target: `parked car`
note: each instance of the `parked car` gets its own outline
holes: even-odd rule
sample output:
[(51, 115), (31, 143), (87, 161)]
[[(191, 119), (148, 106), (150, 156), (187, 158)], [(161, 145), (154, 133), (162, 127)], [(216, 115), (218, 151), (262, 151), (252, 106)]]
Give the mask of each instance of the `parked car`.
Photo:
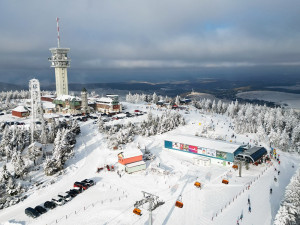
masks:
[(70, 201), (72, 198), (68, 193), (59, 193), (58, 196), (59, 197), (64, 199), (66, 203), (67, 202)]
[(29, 207), (25, 209), (25, 213), (28, 217), (29, 216), (33, 218), (38, 218), (36, 217), (40, 216), (40, 213), (34, 209), (30, 207)]
[(56, 198), (52, 198), (52, 202), (53, 202), (57, 205), (64, 205), (65, 204), (65, 200), (63, 198), (59, 197), (54, 197)]
[(74, 185), (74, 187), (78, 187), (83, 189), (84, 190), (88, 189), (89, 186), (87, 184), (79, 182), (75, 182)]
[(88, 186), (92, 186), (96, 184), (95, 183), (93, 180), (89, 179), (86, 179), (80, 182), (88, 185)]
[(47, 201), (44, 203), (44, 207), (50, 209), (54, 209), (56, 206), (57, 205), (53, 202), (51, 201)]
[(39, 205), (34, 208), (38, 213), (43, 214), (47, 212), (47, 210), (43, 207)]
[(77, 192), (79, 193), (77, 194), (82, 193), (83, 189), (79, 187), (75, 187), (72, 189), (70, 190), (73, 190)]
[(71, 189), (65, 193), (69, 194), (72, 198), (73, 198), (77, 196), (80, 192), (76, 190), (72, 189)]

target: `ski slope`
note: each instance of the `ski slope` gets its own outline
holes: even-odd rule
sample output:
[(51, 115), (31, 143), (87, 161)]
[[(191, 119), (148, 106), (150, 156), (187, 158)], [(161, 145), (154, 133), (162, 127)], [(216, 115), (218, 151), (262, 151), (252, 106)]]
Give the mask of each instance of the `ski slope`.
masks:
[[(124, 174), (120, 178), (116, 172), (103, 171), (96, 173), (97, 167), (109, 164), (116, 164), (118, 151), (109, 150), (106, 146), (106, 139), (98, 132), (95, 124), (90, 120), (84, 123), (80, 123), (82, 133), (78, 136), (75, 148), (75, 157), (68, 161), (64, 173), (53, 178), (45, 177), (40, 173), (40, 179), (45, 181), (46, 186), (33, 188), (31, 195), (23, 202), (0, 211), (0, 224), (32, 224), (41, 225), (62, 224), (66, 225), (81, 224), (97, 225), (101, 224), (120, 225), (147, 224), (149, 216), (146, 207), (141, 209), (143, 214), (139, 216), (132, 213), (134, 203), (143, 198), (141, 191), (145, 191), (156, 195), (166, 203), (153, 211), (153, 224), (161, 225), (204, 224), (225, 225), (236, 224), (238, 218), (243, 213), (243, 219), (239, 224), (271, 225), (284, 195), (284, 191), (291, 178), (299, 166), (300, 158), (296, 155), (280, 152), (281, 165), (274, 161), (272, 165), (250, 166), (249, 170), (243, 169), (241, 178), (232, 168), (215, 165), (204, 167), (194, 163), (194, 155), (182, 152), (167, 150), (162, 149), (164, 139), (171, 135), (189, 134), (193, 135), (205, 125), (211, 124), (215, 125), (214, 135), (221, 136), (229, 140), (229, 134), (233, 133), (230, 127), (231, 121), (227, 117), (219, 115), (203, 115), (191, 108), (190, 114), (182, 114), (186, 117), (187, 125), (167, 133), (150, 137), (137, 137), (132, 145), (136, 146), (137, 142), (151, 151), (157, 158), (153, 161), (147, 161), (147, 170), (131, 174)], [(59, 193), (70, 189), (75, 181), (80, 181), (86, 178), (90, 178), (96, 181), (96, 185), (90, 188), (67, 203), (52, 210), (35, 219), (28, 218), (24, 212), (25, 208), (42, 204)], [(252, 143), (256, 138), (254, 134), (248, 135), (237, 135), (236, 143)], [(147, 111), (147, 106), (127, 104), (129, 111), (138, 108)], [(180, 194), (182, 196), (183, 208), (175, 208), (175, 202)], [(282, 172), (278, 177), (278, 182), (274, 182), (274, 177), (277, 173), (274, 169), (275, 167)], [(200, 190), (194, 186), (194, 181), (199, 181), (204, 187)], [(226, 185), (221, 183), (222, 178), (228, 178), (230, 184)], [(250, 197), (252, 212), (248, 212), (248, 198)], [(152, 109), (153, 114), (161, 114), (160, 110)], [(142, 119), (143, 117), (129, 118), (133, 121)], [(119, 120), (111, 123), (119, 123), (128, 121)], [(271, 186), (273, 190), (273, 194), (268, 193)], [(51, 178), (56, 182), (50, 185)], [(293, 163), (296, 168), (291, 168)]]

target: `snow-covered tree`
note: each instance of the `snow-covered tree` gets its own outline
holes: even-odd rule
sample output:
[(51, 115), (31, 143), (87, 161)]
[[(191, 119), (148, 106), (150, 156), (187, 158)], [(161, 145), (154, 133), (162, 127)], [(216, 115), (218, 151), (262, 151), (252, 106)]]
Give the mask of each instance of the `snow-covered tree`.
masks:
[(156, 93), (154, 92), (152, 97), (152, 101), (155, 105), (158, 101), (158, 97)]
[(100, 114), (97, 120), (97, 123), (98, 129), (100, 133), (104, 132), (105, 128), (104, 126), (104, 122)]
[(7, 183), (10, 177), (12, 177), (12, 176), (8, 170), (7, 169), (6, 164), (4, 164), (2, 168), (2, 170), (0, 174), (0, 182), (3, 183)]
[(16, 184), (14, 179), (11, 176), (8, 181), (6, 189), (6, 193), (10, 195), (11, 196), (13, 196), (19, 194), (21, 190), (21, 186), (20, 184)]
[(300, 224), (300, 170), (298, 169), (297, 173), (293, 176), (290, 183), (286, 188), (284, 200), (282, 202), (280, 208), (275, 217), (274, 225), (296, 225)]
[(43, 153), (41, 147), (42, 149), (42, 145), (39, 143), (35, 142), (33, 143), (28, 147), (27, 156), (30, 160), (34, 162), (34, 165), (37, 165), (39, 163), (39, 159), (41, 158)]
[(22, 156), (20, 152), (15, 152), (13, 156), (12, 157), (12, 162), (14, 169), (15, 175), (18, 177), (23, 178), (27, 171), (27, 168), (25, 167), (25, 163)]
[(180, 97), (177, 95), (175, 101), (175, 103), (178, 107), (180, 104)]

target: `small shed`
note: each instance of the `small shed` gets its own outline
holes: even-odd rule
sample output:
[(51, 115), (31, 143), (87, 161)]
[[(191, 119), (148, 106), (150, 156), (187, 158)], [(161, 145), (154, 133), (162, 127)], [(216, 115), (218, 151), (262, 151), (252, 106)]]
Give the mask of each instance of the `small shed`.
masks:
[(12, 115), (17, 117), (21, 117), (20, 118), (29, 116), (29, 111), (27, 107), (23, 106), (20, 106), (16, 107), (16, 108), (12, 110)]
[(123, 165), (140, 161), (143, 159), (143, 155), (141, 151), (137, 149), (138, 150), (128, 150), (124, 152), (119, 153), (118, 156), (118, 162)]
[(125, 171), (130, 174), (131, 173), (143, 170), (147, 169), (146, 168), (146, 163), (143, 161), (138, 161), (136, 162), (130, 163), (125, 165)]

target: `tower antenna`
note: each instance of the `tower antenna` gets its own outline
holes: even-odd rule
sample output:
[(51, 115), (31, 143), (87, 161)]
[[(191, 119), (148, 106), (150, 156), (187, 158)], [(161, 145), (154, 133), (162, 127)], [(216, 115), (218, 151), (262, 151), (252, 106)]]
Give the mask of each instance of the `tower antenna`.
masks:
[(59, 18), (58, 17), (56, 18), (57, 24), (57, 29), (58, 37), (57, 35), (58, 44), (58, 48), (60, 48), (60, 41), (59, 28)]

